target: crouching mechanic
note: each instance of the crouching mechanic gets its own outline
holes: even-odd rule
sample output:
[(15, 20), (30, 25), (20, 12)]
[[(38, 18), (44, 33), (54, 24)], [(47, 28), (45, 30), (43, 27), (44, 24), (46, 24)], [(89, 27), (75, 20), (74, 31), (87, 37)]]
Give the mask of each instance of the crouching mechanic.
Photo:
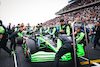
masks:
[(11, 55), (13, 55), (15, 53), (9, 49), (6, 45), (8, 40), (7, 37), (8, 37), (7, 33), (6, 33), (4, 28), (1, 26), (0, 27), (0, 48), (2, 48)]
[[(70, 44), (73, 42), (71, 36), (65, 34), (63, 30), (60, 30), (59, 33), (59, 38), (62, 42), (63, 45), (61, 47), (57, 53), (56, 52), (54, 63), (54, 67), (59, 67), (59, 60), (61, 57), (62, 56), (67, 53), (70, 52), (71, 52), (71, 55), (74, 62), (74, 55), (73, 46)], [(77, 63), (78, 67), (80, 67), (80, 62), (79, 64), (77, 57), (76, 60), (77, 58)]]
[(9, 38), (11, 41), (10, 49), (12, 50), (12, 46), (14, 45), (14, 52), (16, 49), (16, 43), (15, 38), (19, 36), (23, 38), (24, 39), (29, 39), (25, 37), (24, 38), (21, 32), (23, 31), (23, 26), (22, 26), (19, 28), (20, 29), (12, 33), (9, 37)]
[(81, 32), (81, 28), (77, 26), (76, 28), (75, 26), (75, 34), (74, 32), (76, 39), (76, 43), (81, 44), (82, 44), (82, 45), (85, 50), (86, 43), (85, 34), (82, 30)]

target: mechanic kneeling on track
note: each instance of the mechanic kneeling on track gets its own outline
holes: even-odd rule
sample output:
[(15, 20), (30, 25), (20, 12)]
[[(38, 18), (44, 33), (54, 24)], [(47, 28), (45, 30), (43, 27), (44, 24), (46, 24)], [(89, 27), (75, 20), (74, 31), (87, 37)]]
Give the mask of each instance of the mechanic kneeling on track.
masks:
[(12, 33), (9, 37), (9, 38), (11, 41), (10, 49), (12, 50), (12, 46), (14, 45), (14, 52), (16, 49), (16, 45), (15, 38), (19, 36), (23, 38), (24, 39), (29, 39), (27, 37), (23, 37), (22, 33), (21, 33), (23, 30), (23, 26), (22, 26), (19, 28), (20, 29)]
[[(59, 33), (59, 39), (62, 41), (63, 45), (62, 46), (56, 54), (55, 57), (54, 63), (54, 67), (59, 67), (59, 60), (61, 57), (62, 56), (65, 54), (69, 52), (71, 52), (72, 59), (74, 62), (74, 55), (73, 46), (70, 44), (73, 42), (71, 36), (65, 34), (63, 30), (60, 30)], [(76, 56), (77, 62), (78, 67), (82, 67), (81, 66), (77, 57)]]
[(9, 49), (6, 45), (8, 40), (7, 37), (8, 36), (6, 32), (5, 33), (5, 29), (1, 26), (0, 27), (0, 50), (2, 48), (11, 55), (13, 55), (15, 53)]

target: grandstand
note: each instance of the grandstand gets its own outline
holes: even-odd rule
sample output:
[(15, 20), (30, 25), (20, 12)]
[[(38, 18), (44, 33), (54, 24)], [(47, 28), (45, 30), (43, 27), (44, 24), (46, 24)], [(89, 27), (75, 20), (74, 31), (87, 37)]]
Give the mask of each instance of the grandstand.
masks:
[(45, 22), (44, 24), (48, 24), (53, 23), (55, 25), (58, 21), (59, 23), (59, 21), (62, 17), (65, 21), (66, 22), (69, 20), (74, 21), (76, 17), (77, 19), (77, 17), (81, 19), (80, 20), (84, 19), (87, 23), (93, 22), (92, 23), (96, 20), (100, 20), (100, 0), (71, 0), (67, 6), (66, 6), (62, 9), (56, 13), (54, 14), (59, 15), (61, 15)]
[(97, 4), (99, 4), (100, 2), (100, 0), (74, 0), (74, 2), (73, 2), (70, 4), (69, 4), (55, 14), (57, 15), (65, 13), (76, 10), (82, 8), (80, 9), (90, 6)]

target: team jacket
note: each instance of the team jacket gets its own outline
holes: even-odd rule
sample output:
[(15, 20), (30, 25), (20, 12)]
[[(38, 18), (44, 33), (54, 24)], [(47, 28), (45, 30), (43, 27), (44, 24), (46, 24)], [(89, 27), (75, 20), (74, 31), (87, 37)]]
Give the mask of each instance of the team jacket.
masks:
[(15, 27), (14, 31), (17, 31), (19, 28), (20, 27)]
[(47, 33), (48, 33), (52, 35), (56, 33), (56, 28), (52, 27), (54, 28), (49, 28), (44, 32)]
[(7, 38), (8, 37), (7, 33), (3, 27), (4, 26), (0, 26), (0, 32), (3, 36), (1, 40), (0, 38), (0, 47), (5, 46), (6, 46)]
[(42, 33), (42, 27), (38, 27), (36, 26), (34, 31)]
[(73, 42), (71, 36), (64, 34), (62, 34), (59, 38), (62, 42), (62, 47), (65, 48), (69, 49), (72, 48), (71, 43)]
[(5, 29), (6, 32), (6, 27), (4, 25), (0, 25), (1, 26)]
[(31, 29), (31, 26), (26, 26), (26, 31), (31, 31), (32, 27)]
[(7, 27), (8, 31), (13, 31), (11, 29), (11, 25)]
[(9, 38), (13, 38), (18, 37), (18, 36), (23, 37), (22, 33), (21, 32), (23, 31), (18, 30), (14, 32), (9, 36)]
[(81, 43), (84, 41), (85, 41), (85, 33), (83, 32), (78, 32), (76, 36), (76, 42)]
[(60, 30), (64, 30), (67, 35), (70, 35), (70, 29), (69, 25), (65, 24), (60, 26)]
[(5, 28), (4, 30), (3, 26), (0, 26), (0, 33), (3, 34), (5, 33)]

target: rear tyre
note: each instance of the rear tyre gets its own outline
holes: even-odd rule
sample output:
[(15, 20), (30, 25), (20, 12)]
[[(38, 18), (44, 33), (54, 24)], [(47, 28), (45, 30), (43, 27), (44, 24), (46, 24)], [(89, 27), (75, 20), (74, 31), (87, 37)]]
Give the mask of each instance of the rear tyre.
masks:
[(17, 39), (17, 44), (23, 44), (23, 38), (19, 37)]

